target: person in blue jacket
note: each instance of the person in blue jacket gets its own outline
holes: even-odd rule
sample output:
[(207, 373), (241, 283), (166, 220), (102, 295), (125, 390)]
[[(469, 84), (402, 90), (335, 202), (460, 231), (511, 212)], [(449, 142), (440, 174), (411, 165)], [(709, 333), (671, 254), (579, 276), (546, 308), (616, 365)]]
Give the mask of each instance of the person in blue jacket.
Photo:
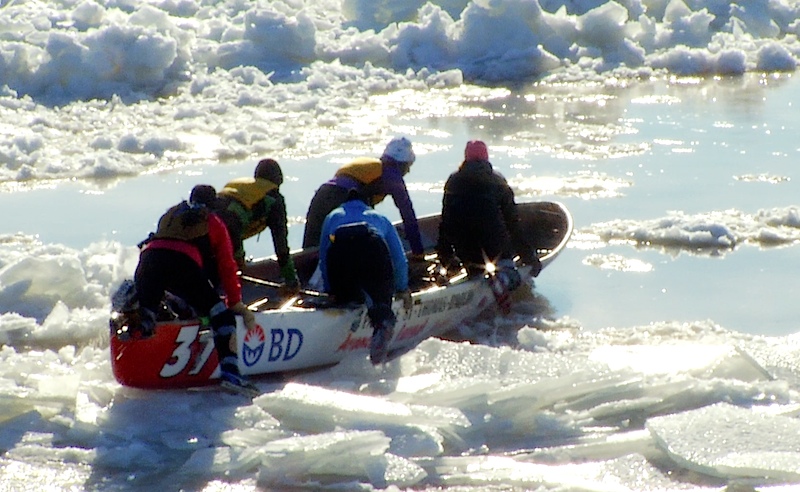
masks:
[(393, 336), (396, 319), (391, 307), (394, 294), (398, 293), (403, 298), (405, 307), (409, 310), (411, 298), (408, 289), (408, 262), (399, 235), (389, 219), (372, 209), (368, 204), (369, 198), (351, 189), (347, 201), (327, 215), (322, 225), (319, 261), (324, 290), (333, 296), (336, 303), (365, 302), (368, 307), (368, 317), (373, 328), (373, 334), (370, 346), (370, 358), (373, 364), (385, 362), (389, 342)]

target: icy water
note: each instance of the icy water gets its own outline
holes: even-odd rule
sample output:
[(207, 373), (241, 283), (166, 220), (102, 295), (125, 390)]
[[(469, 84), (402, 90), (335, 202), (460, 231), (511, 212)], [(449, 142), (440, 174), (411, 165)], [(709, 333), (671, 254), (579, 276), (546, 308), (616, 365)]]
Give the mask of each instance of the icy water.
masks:
[[(795, 77), (751, 76), (707, 80), (697, 79), (634, 83), (629, 86), (531, 86), (474, 104), (482, 116), (469, 118), (443, 116), (402, 120), (402, 127), (413, 135), (419, 158), (407, 180), (418, 216), (440, 211), (442, 183), (459, 162), (464, 142), (473, 137), (488, 141), (493, 164), (516, 185), (518, 201), (541, 199), (563, 201), (573, 213), (577, 232), (570, 246), (536, 283), (538, 292), (553, 305), (553, 316), (574, 318), (586, 329), (640, 325), (652, 322), (710, 320), (729, 329), (753, 334), (780, 335), (799, 331), (793, 307), (796, 278), (793, 266), (800, 258), (792, 243), (743, 240), (732, 248), (697, 245), (679, 233), (647, 245), (647, 231), (674, 213), (693, 218), (705, 229), (732, 227), (736, 214), (752, 216), (763, 210), (796, 206), (799, 193), (795, 171), (798, 152), (800, 88)], [(132, 246), (147, 235), (162, 211), (187, 195), (193, 185), (202, 182), (220, 187), (230, 178), (251, 174), (256, 158), (233, 163), (209, 165), (91, 184), (62, 182), (46, 188), (0, 194), (0, 206), (9, 211), (0, 232), (21, 232), (38, 236), (41, 241), (81, 248), (104, 238)], [(328, 154), (320, 158), (280, 160), (287, 178), (283, 188), (291, 219), (290, 244), (297, 248), (302, 238), (302, 219), (314, 189), (347, 158)], [(256, 256), (272, 254), (271, 238), (266, 234), (250, 241), (249, 251)], [(400, 217), (389, 199), (378, 208), (396, 221)], [(628, 229), (645, 233), (633, 243), (625, 241)], [(611, 234), (612, 241), (596, 241), (596, 235)]]
[[(0, 196), (0, 384), (0, 490), (254, 490), (320, 489), (676, 491), (791, 490), (799, 482), (800, 347), (794, 297), (800, 220), (795, 162), (800, 151), (797, 77), (748, 75), (726, 78), (671, 78), (637, 81), (597, 77), (570, 83), (564, 78), (505, 90), (471, 86), (371, 93), (363, 113), (351, 106), (298, 137), (272, 149), (257, 138), (268, 134), (270, 145), (295, 121), (269, 120), (276, 126), (232, 132), (235, 120), (224, 124), (255, 156), (199, 165), (190, 149), (175, 157), (166, 150), (160, 160), (135, 151), (125, 117), (109, 130), (129, 151), (120, 153), (102, 137), (93, 138), (95, 174), (121, 176), (112, 181), (87, 180), (67, 132), (47, 126), (35, 136), (16, 138), (6, 174), (25, 174), (23, 148), (51, 175), (75, 175), (75, 180), (47, 183), (45, 178), (6, 181)], [(431, 339), (385, 367), (374, 367), (359, 354), (334, 367), (257, 383), (265, 394), (252, 401), (215, 391), (140, 391), (118, 385), (110, 369), (107, 327), (109, 291), (137, 265), (136, 243), (150, 231), (161, 213), (201, 182), (221, 186), (228, 178), (250, 174), (258, 158), (273, 155), (283, 164), (293, 247), (300, 243), (302, 217), (313, 191), (343, 162), (356, 155), (377, 155), (391, 133), (410, 136), (419, 158), (407, 180), (418, 215), (438, 212), (443, 181), (457, 165), (467, 139), (486, 140), (492, 160), (516, 188), (518, 200), (560, 200), (572, 210), (577, 228), (568, 249), (536, 279), (533, 297), (504, 318), (488, 312), (455, 330), (467, 343)], [(207, 108), (238, 108), (243, 127), (251, 122), (250, 106), (218, 101), (212, 90), (206, 99), (178, 101), (181, 114), (199, 126)], [(75, 165), (60, 173), (59, 160), (37, 154), (37, 135), (59, 134), (58, 150)], [(354, 120), (369, 128), (368, 114), (391, 122), (391, 130), (358, 133)], [(273, 253), (268, 233), (246, 245), (256, 257)], [(151, 123), (147, 107), (134, 106), (126, 116)], [(141, 138), (143, 142), (169, 150), (178, 141)], [(67, 126), (85, 124), (84, 118), (60, 114)], [(344, 129), (333, 123), (346, 112), (352, 116)], [(396, 220), (395, 208), (387, 202), (378, 208)], [(173, 169), (165, 172), (151, 161), (172, 161)], [(128, 159), (115, 168), (107, 162), (116, 155)], [(91, 20), (92, 9), (84, 3), (83, 18)]]
[[(334, 0), (78, 2), (45, 0), (0, 2), (0, 385), (0, 490), (150, 491), (383, 490), (732, 491), (784, 492), (800, 485), (800, 331), (795, 305), (800, 224), (796, 167), (799, 153), (798, 2), (484, 0)], [(109, 295), (138, 263), (136, 243), (152, 229), (161, 213), (201, 181), (219, 187), (232, 177), (250, 175), (257, 160), (271, 155), (284, 165), (292, 246), (299, 245), (306, 205), (314, 191), (342, 162), (359, 155), (377, 155), (396, 134), (410, 137), (419, 158), (407, 179), (418, 215), (438, 212), (443, 180), (458, 165), (466, 140), (484, 139), (494, 165), (508, 177), (520, 200), (559, 200), (573, 212), (576, 228), (568, 249), (536, 279), (531, 299), (518, 303), (507, 317), (489, 311), (456, 328), (450, 340), (430, 339), (386, 366), (374, 367), (360, 353), (333, 367), (256, 382), (264, 394), (252, 401), (217, 391), (141, 391), (121, 386), (112, 376), (108, 335)], [(268, 233), (246, 245), (255, 257), (273, 254)], [(378, 208), (396, 220), (391, 202)]]

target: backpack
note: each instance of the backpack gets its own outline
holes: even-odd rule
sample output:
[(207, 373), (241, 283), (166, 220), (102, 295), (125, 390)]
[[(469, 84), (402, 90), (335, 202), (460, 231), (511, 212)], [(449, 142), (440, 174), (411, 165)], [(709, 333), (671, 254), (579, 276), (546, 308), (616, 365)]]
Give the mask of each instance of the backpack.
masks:
[(190, 206), (188, 202), (184, 201), (179, 204), (172, 207), (160, 218), (157, 230), (153, 237), (161, 239), (175, 239), (191, 241), (199, 238), (208, 235), (209, 231), (208, 222), (208, 209), (205, 207), (194, 208)]
[(354, 223), (349, 223), (338, 226), (332, 235), (331, 239), (332, 243), (341, 242), (350, 242), (354, 240), (365, 238), (370, 238), (378, 236), (377, 232), (365, 222), (358, 222)]
[(384, 258), (390, 262), (390, 254), (385, 240), (375, 229), (365, 222), (355, 222), (341, 225), (337, 227), (330, 237), (331, 242), (328, 254), (329, 262), (332, 254), (334, 258), (343, 256), (357, 262), (377, 255)]

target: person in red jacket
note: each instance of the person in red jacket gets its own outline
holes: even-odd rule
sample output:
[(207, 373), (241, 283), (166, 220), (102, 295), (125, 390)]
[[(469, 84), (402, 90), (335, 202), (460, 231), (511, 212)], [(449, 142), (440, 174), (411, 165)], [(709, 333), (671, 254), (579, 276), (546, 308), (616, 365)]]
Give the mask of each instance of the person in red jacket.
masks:
[[(235, 314), (242, 315), (248, 328), (254, 324), (254, 315), (242, 302), (241, 289), (230, 238), (224, 222), (204, 205), (204, 195), (217, 193), (211, 185), (198, 185), (193, 189), (189, 201), (184, 201), (172, 207), (160, 218), (156, 232), (140, 245), (141, 249), (139, 262), (134, 275), (134, 280), (139, 303), (140, 330), (143, 336), (153, 335), (155, 329), (156, 311), (166, 291), (184, 300), (201, 316), (208, 316), (214, 335), (214, 341), (221, 367), (221, 380), (238, 387), (251, 385), (240, 373), (235, 352), (231, 347), (231, 338), (236, 332)], [(224, 301), (213, 285), (220, 285), (224, 293)]]

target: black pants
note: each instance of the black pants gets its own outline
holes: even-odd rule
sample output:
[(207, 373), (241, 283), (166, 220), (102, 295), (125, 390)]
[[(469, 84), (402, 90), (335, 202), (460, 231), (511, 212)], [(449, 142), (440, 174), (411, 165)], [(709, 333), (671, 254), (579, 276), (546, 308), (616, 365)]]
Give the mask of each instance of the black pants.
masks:
[(384, 240), (379, 235), (358, 231), (352, 234), (341, 234), (342, 228), (339, 228), (327, 254), (327, 267), (330, 292), (338, 302), (344, 303), (353, 302), (365, 302), (365, 294), (373, 301), (367, 312), (374, 328), (388, 322), (394, 323), (395, 317), (391, 309), (391, 305), (394, 292), (394, 277), (390, 254)]
[(178, 251), (156, 248), (149, 248), (142, 251), (134, 277), (137, 293), (141, 307), (157, 312), (166, 291), (183, 299), (201, 316), (210, 316), (210, 323), (215, 336), (215, 344), (221, 360), (232, 354), (228, 345), (228, 340), (235, 330), (235, 317), (232, 311), (228, 308), (212, 314), (212, 309), (222, 301), (203, 270), (192, 258)]
[(450, 228), (451, 232), (450, 237), (456, 255), (462, 262), (470, 276), (485, 274), (485, 265), (487, 260), (494, 263), (502, 259), (513, 258), (509, 246), (508, 232), (503, 228), (478, 222), (479, 223), (461, 223)]
[(347, 200), (349, 192), (347, 189), (336, 185), (325, 183), (317, 190), (310, 203), (306, 218), (302, 247), (305, 248), (310, 247), (319, 246), (323, 222), (330, 212), (341, 205)]

